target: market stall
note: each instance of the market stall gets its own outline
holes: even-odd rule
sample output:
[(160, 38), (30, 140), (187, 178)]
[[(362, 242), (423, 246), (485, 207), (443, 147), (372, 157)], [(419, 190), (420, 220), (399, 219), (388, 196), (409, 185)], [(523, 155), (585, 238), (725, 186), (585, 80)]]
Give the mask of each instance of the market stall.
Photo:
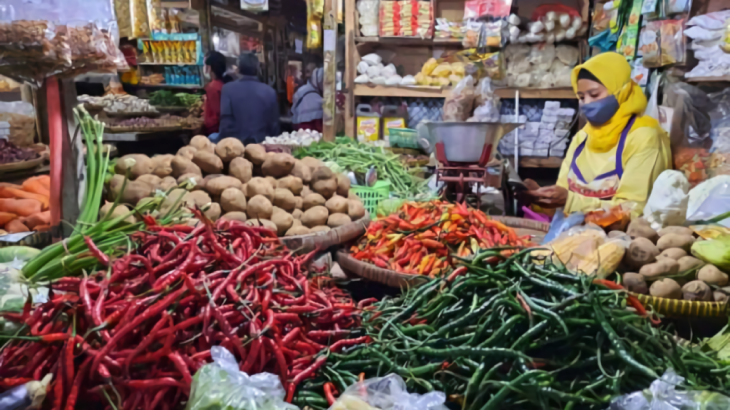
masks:
[[(270, 3), (193, 5), (208, 22), (197, 26), (159, 2), (116, 2), (120, 28), (132, 38), (139, 82), (160, 81), (152, 92), (131, 93), (132, 75), (125, 75), (126, 91), (110, 82), (103, 95), (76, 97), (54, 78), (109, 63), (76, 52), (83, 42), (71, 41), (71, 65), (53, 71), (40, 44), (27, 44), (34, 53), (19, 53), (2, 35), (20, 36), (44, 20), (0, 22), (0, 70), (10, 75), (35, 64), (25, 75), (43, 87), (45, 104), (0, 106), (0, 167), (46, 160), (30, 121), (35, 110), (49, 113), (36, 132), (50, 136), (51, 175), (0, 183), (0, 223), (7, 233), (41, 232), (60, 223), (61, 165), (84, 169), (79, 204), (62, 241), (0, 248), (0, 399), (5, 408), (219, 409), (428, 409), (655, 409), (670, 402), (693, 408), (730, 408), (727, 319), (730, 315), (730, 193), (727, 90), (672, 80), (680, 70), (687, 79), (723, 79), (730, 13), (670, 1), (548, 5), (537, 2), (417, 2), (360, 0), (345, 2), (346, 68), (350, 136), (327, 140), (317, 131), (299, 130), (266, 137), (260, 145), (199, 135), (202, 99), (189, 86), (210, 33), (206, 24), (225, 26), (229, 17), (248, 16)], [(617, 180), (649, 181), (645, 198), (610, 195), (570, 202), (552, 215), (525, 202), (525, 217), (494, 215), (481, 199), (485, 192), (528, 184), (518, 181), (530, 166), (560, 168), (572, 138), (592, 138), (577, 132), (577, 106), (570, 70), (601, 50), (619, 50), (607, 71), (620, 71), (646, 88), (627, 82), (646, 108), (644, 128), (665, 129), (672, 140), (655, 171), (619, 175)], [(155, 144), (130, 145), (116, 157), (107, 142), (119, 135), (164, 133), (191, 136), (170, 152)], [(108, 42), (107, 32), (92, 26), (55, 28), (51, 37), (57, 58), (68, 38), (90, 34)], [(62, 112), (73, 112), (75, 129), (65, 140)], [(71, 143), (83, 144), (78, 165), (66, 154)], [(567, 185), (571, 195), (591, 196), (588, 189)], [(307, 20), (320, 23), (313, 3)], [(551, 172), (541, 172), (544, 182), (556, 182)], [(590, 74), (607, 84), (603, 71)], [(324, 28), (337, 29), (332, 15)]]

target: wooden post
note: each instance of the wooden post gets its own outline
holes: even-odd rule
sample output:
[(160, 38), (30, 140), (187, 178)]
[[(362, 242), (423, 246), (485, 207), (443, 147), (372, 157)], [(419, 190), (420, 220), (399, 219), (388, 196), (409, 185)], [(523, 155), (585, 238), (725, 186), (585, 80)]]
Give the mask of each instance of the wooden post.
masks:
[(337, 33), (337, 6), (338, 0), (325, 0), (324, 4), (323, 44), (324, 66), (323, 115), (323, 139), (326, 141), (334, 141), (336, 132), (335, 116), (336, 104), (335, 106), (336, 88), (336, 55)]
[(355, 46), (355, 36), (358, 29), (355, 17), (356, 4), (355, 0), (346, 0), (345, 11), (345, 69), (344, 76), (345, 108), (344, 116), (345, 126), (345, 134), (351, 138), (356, 138), (355, 123), (355, 119), (354, 114), (355, 110), (354, 91), (354, 86), (355, 70), (356, 64), (353, 60)]
[(52, 227), (54, 240), (60, 240), (60, 226), (62, 211), (62, 205), (63, 157), (63, 120), (61, 106), (61, 98), (59, 88), (59, 83), (57, 77), (48, 77), (45, 81), (44, 87), (46, 96), (48, 123), (50, 158), (50, 175), (51, 181), (50, 204), (51, 227)]

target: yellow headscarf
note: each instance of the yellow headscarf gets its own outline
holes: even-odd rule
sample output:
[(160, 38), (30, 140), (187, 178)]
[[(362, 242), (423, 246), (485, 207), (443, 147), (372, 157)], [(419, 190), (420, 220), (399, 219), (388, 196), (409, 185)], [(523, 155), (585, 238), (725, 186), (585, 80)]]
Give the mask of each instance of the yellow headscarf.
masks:
[(595, 152), (607, 152), (616, 145), (624, 128), (633, 114), (638, 115), (632, 129), (643, 127), (660, 127), (655, 119), (642, 115), (647, 105), (647, 100), (641, 88), (631, 78), (631, 67), (623, 56), (614, 52), (606, 52), (593, 57), (583, 64), (575, 67), (572, 72), (571, 80), (574, 91), (577, 93), (578, 74), (581, 69), (585, 69), (595, 76), (618, 100), (619, 108), (612, 118), (604, 124), (597, 126), (587, 123), (583, 129), (587, 134), (587, 148)]

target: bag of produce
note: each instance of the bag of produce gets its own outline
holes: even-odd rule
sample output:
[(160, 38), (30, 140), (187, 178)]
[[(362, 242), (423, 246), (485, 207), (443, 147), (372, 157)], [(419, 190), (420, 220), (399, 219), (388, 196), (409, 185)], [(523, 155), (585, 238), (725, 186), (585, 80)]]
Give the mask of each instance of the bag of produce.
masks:
[(639, 391), (616, 398), (611, 404), (608, 410), (670, 410), (674, 409), (699, 410), (718, 410), (730, 408), (730, 398), (715, 392), (694, 390), (682, 391), (675, 388), (681, 386), (685, 379), (677, 374), (673, 369), (668, 369), (661, 378), (654, 381), (648, 390)]
[(210, 353), (215, 362), (201, 367), (194, 377), (189, 401), (187, 403), (186, 410), (295, 410), (299, 408), (284, 401), (286, 393), (278, 377), (270, 373), (262, 373), (250, 376), (243, 372), (239, 371), (239, 367), (232, 353), (220, 346), (213, 346)]
[(329, 409), (332, 410), (448, 410), (444, 404), (446, 397), (444, 393), (436, 391), (421, 395), (413, 393), (408, 393), (405, 383), (401, 377), (393, 373), (384, 377), (369, 379), (355, 384), (349, 387)]

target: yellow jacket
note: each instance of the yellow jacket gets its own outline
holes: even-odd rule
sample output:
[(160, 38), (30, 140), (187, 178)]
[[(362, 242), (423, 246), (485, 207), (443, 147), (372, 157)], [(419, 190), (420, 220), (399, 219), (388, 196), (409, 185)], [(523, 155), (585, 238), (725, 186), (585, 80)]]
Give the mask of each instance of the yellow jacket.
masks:
[[(588, 211), (628, 201), (636, 203), (632, 211), (633, 216), (641, 215), (645, 204), (651, 191), (654, 182), (662, 171), (671, 168), (671, 154), (669, 137), (663, 130), (657, 127), (640, 127), (634, 126), (627, 136), (622, 159), (624, 171), (616, 193), (611, 200), (601, 200), (597, 198), (588, 197), (569, 191), (564, 211), (567, 214), (578, 211)], [(588, 183), (596, 177), (615, 168), (615, 160), (617, 145), (605, 152), (596, 152), (585, 148), (577, 159), (577, 165)], [(587, 138), (586, 132), (581, 130), (574, 137), (563, 161), (557, 183), (558, 186), (568, 189), (568, 175), (576, 148)]]

